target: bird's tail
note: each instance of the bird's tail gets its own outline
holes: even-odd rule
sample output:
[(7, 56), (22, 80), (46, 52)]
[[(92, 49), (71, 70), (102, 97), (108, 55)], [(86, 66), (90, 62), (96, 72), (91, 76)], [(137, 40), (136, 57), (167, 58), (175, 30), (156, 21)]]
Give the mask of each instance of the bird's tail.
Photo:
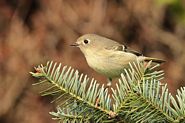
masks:
[(167, 61), (161, 59), (149, 57), (145, 57), (144, 60), (144, 61), (149, 62), (150, 61), (161, 64), (162, 63)]

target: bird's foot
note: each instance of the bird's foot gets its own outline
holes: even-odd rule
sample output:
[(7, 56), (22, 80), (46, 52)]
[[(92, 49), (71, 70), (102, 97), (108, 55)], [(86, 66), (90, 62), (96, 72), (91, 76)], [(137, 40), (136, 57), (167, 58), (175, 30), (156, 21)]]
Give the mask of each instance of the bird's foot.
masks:
[(107, 83), (107, 87), (110, 87), (112, 84), (110, 81)]
[(107, 80), (107, 84), (105, 88), (106, 90), (106, 88), (110, 88), (112, 84), (112, 78), (108, 78)]

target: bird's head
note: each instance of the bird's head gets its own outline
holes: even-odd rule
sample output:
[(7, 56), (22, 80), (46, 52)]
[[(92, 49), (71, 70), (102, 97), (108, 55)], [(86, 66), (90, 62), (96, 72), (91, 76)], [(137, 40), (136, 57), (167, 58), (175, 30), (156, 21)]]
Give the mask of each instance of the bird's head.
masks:
[(85, 55), (90, 52), (92, 53), (94, 52), (98, 52), (96, 51), (101, 49), (103, 44), (103, 40), (100, 38), (104, 38), (100, 36), (95, 34), (86, 34), (78, 38), (76, 42), (70, 46), (72, 46), (79, 47), (80, 49), (84, 54)]

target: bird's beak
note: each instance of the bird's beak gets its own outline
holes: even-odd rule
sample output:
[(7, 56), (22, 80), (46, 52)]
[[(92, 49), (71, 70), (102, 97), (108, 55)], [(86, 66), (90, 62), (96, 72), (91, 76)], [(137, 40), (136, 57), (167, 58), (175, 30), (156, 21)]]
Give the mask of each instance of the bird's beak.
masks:
[(79, 44), (75, 42), (76, 43), (74, 43), (69, 46), (78, 47), (79, 45)]

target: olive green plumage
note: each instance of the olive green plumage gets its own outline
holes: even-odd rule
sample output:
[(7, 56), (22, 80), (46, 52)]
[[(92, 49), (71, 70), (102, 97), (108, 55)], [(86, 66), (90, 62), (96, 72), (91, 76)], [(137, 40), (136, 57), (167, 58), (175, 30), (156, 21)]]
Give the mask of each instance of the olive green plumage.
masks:
[(137, 60), (140, 61), (152, 61), (157, 63), (161, 63), (165, 61), (163, 60), (144, 56), (140, 53), (129, 48), (124, 45), (117, 42), (113, 40), (94, 34), (85, 34), (77, 39), (76, 43), (71, 46), (76, 46), (80, 48), (86, 59), (89, 66), (99, 73), (104, 75), (108, 77), (109, 78), (115, 78), (120, 76), (120, 75), (127, 66), (128, 68), (128, 64)]

